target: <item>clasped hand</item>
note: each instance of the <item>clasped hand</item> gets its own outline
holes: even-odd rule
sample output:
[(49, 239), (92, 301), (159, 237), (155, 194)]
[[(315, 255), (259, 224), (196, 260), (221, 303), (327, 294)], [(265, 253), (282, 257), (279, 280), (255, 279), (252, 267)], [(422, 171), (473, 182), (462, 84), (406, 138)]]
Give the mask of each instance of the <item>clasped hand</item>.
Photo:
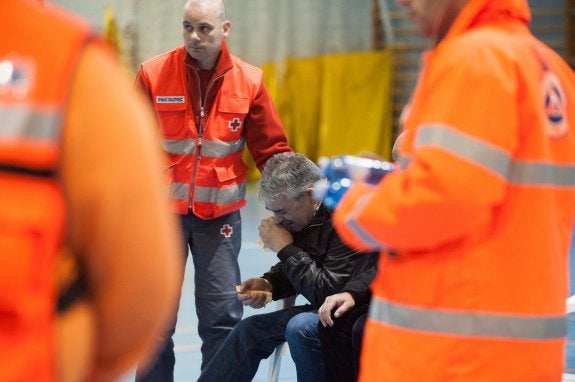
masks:
[(276, 224), (273, 217), (269, 217), (262, 220), (258, 228), (260, 238), (263, 243), (265, 248), (269, 248), (277, 252), (278, 252), (286, 246), (293, 243), (293, 237), (291, 233), (284, 227), (282, 225)]

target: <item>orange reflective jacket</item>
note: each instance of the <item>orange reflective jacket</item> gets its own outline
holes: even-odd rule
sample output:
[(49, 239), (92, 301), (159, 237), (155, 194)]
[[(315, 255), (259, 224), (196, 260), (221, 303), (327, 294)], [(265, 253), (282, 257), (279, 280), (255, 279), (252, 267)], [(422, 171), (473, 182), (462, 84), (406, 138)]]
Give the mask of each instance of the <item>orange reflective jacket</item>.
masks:
[(0, 40), (0, 307), (0, 381), (55, 381), (54, 354), (54, 332), (56, 299), (55, 280), (56, 259), (61, 247), (66, 219), (66, 208), (58, 177), (62, 115), (64, 110), (68, 87), (80, 50), (88, 35), (88, 27), (52, 9), (40, 9), (37, 3), (23, 0), (0, 1), (0, 14), (8, 15), (0, 25), (0, 36), (11, 36)]
[(445, 38), (427, 56), (404, 127), (405, 135), (400, 149), (402, 169), (387, 176), (377, 187), (357, 183), (343, 198), (334, 217), (335, 225), (346, 243), (365, 249), (382, 249), (378, 276), (373, 285), (373, 297), (363, 345), (360, 381), (560, 381), (563, 368), (565, 333), (565, 301), (568, 289), (567, 260), (575, 214), (575, 75), (561, 58), (531, 35), (527, 27), (530, 16), (526, 0), (469, 0)]
[[(262, 82), (262, 71), (230, 54), (224, 41), (218, 62), (207, 89), (207, 94), (200, 100), (199, 87), (199, 78), (194, 68), (186, 69), (192, 62), (185, 62), (187, 53), (182, 46), (144, 62), (139, 70), (137, 82), (148, 94), (152, 101), (161, 125), (164, 139), (164, 147), (170, 157), (169, 172), (171, 183), (171, 196), (176, 204), (176, 213), (187, 214), (189, 209), (202, 218), (211, 219), (237, 210), (245, 205), (247, 167), (241, 158), (246, 144), (260, 170), (268, 157), (278, 152), (290, 151), (283, 127)], [(266, 97), (261, 96), (262, 92), (266, 92)]]

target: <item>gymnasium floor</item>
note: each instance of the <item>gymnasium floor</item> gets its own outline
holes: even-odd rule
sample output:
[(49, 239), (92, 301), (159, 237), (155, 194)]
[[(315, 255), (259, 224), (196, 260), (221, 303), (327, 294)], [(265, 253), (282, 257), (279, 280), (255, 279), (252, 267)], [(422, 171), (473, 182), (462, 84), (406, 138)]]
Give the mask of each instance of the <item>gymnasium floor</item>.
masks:
[[(197, 319), (194, 306), (193, 297), (194, 290), (193, 281), (194, 270), (192, 266), (187, 266), (183, 294), (181, 302), (177, 328), (174, 340), (176, 356), (175, 377), (175, 382), (195, 382), (199, 374), (201, 360), (200, 349), (201, 342), (197, 333)], [(248, 205), (242, 210), (243, 226), (243, 236), (242, 249), (240, 253), (240, 263), (242, 279), (260, 276), (278, 261), (274, 253), (264, 250), (255, 242), (258, 238), (258, 232), (257, 228), (260, 220), (269, 214), (255, 195), (255, 187), (251, 186), (248, 190)], [(566, 361), (566, 372), (575, 374), (575, 312), (568, 316), (568, 337)], [(297, 382), (295, 366), (290, 357), (282, 357), (279, 381), (284, 382)], [(263, 360), (253, 382), (267, 382), (269, 360)], [(272, 302), (263, 309), (256, 310), (248, 307), (244, 308), (244, 317), (254, 314), (271, 311), (277, 309), (276, 302)], [(571, 275), (575, 274), (574, 248), (571, 252)], [(124, 382), (133, 381), (133, 377), (129, 375), (121, 381)], [(575, 294), (575, 287), (571, 285), (571, 294)], [(300, 296), (296, 302), (297, 304), (304, 299)], [(564, 381), (575, 381), (565, 376)]]

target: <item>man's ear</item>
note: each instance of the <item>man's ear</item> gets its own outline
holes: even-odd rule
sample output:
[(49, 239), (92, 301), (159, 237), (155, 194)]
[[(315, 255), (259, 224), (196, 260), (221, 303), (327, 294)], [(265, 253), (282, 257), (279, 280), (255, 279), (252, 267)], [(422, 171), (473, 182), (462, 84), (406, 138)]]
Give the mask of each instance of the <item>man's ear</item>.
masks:
[(223, 23), (223, 32), (222, 34), (224, 39), (226, 39), (228, 36), (231, 30), (231, 24), (230, 20), (225, 20)]
[(308, 187), (305, 191), (306, 195), (307, 195), (312, 198), (313, 198), (313, 187)]

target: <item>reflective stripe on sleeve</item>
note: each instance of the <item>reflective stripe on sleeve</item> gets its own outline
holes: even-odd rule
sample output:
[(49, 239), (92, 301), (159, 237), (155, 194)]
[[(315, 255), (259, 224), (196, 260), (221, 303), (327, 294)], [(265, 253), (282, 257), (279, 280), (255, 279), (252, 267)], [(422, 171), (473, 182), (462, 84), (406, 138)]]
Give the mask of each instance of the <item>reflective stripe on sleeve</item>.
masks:
[(502, 150), (492, 145), (486, 143), (448, 127), (439, 125), (427, 125), (422, 127), (418, 130), (415, 142), (416, 149), (422, 146), (435, 146), (440, 147), (457, 156), (479, 164), (505, 178), (509, 170), (511, 159), (509, 155)]
[(375, 296), (371, 299), (369, 317), (384, 324), (407, 329), (450, 335), (489, 337), (508, 339), (537, 340), (560, 339), (566, 335), (566, 319), (565, 315), (545, 317), (540, 317), (460, 311), (452, 311), (417, 307), (395, 304)]
[(472, 162), (497, 174), (510, 183), (518, 185), (536, 186), (575, 187), (575, 165), (570, 165), (533, 161), (515, 160), (503, 150), (488, 143), (462, 133), (446, 126), (438, 125), (425, 125), (418, 130), (416, 140), (416, 147), (433, 146), (440, 147), (456, 156)]
[(371, 195), (365, 195), (360, 197), (355, 206), (351, 214), (346, 222), (350, 230), (363, 242), (365, 246), (373, 250), (381, 250), (385, 245), (380, 244), (376, 239), (372, 238), (370, 234), (363, 229), (360, 224), (357, 223), (357, 217), (363, 210), (364, 206), (369, 200)]

